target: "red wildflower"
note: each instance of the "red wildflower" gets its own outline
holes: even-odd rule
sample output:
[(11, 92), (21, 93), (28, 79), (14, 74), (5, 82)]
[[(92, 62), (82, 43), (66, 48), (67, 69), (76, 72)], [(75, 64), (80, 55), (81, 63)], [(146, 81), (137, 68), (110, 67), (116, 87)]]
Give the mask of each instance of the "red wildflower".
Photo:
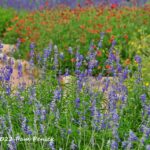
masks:
[(103, 67), (99, 66), (96, 68), (100, 70), (100, 69)]
[(110, 28), (106, 30), (106, 33), (108, 33), (112, 32), (112, 28)]
[(129, 65), (131, 62), (129, 58), (125, 60), (125, 65)]
[(97, 24), (97, 26), (98, 28), (102, 28), (104, 26), (101, 24)]
[(112, 67), (109, 65), (104, 66), (107, 68), (105, 69), (110, 69)]
[(99, 30), (89, 29), (88, 28), (88, 32), (94, 34), (100, 33), (99, 32)]
[(100, 56), (98, 57), (102, 56), (102, 52), (101, 51), (97, 51), (97, 56)]
[(13, 18), (13, 21), (17, 21), (19, 18), (20, 17), (16, 16)]
[(24, 38), (20, 38), (20, 42), (23, 43), (26, 41)]
[(112, 42), (115, 38), (115, 36), (113, 34), (110, 39), (110, 43), (112, 43)]
[(124, 35), (124, 37), (127, 41), (128, 39), (128, 35)]
[(81, 30), (82, 29), (85, 29), (85, 25), (80, 25)]
[(93, 49), (96, 49), (96, 45), (93, 45)]
[(78, 6), (76, 7), (81, 8), (81, 5), (79, 4), (76, 5)]
[(73, 63), (77, 60), (74, 58), (72, 58), (71, 61)]
[(49, 2), (47, 0), (45, 3), (45, 6), (48, 6), (49, 4)]
[(114, 9), (118, 7), (118, 4), (115, 4), (115, 3), (111, 5), (111, 8)]
[(19, 24), (24, 24), (25, 20), (21, 19), (20, 21), (19, 19)]
[(7, 27), (7, 31), (12, 31), (13, 29), (13, 27), (9, 27), (8, 29)]

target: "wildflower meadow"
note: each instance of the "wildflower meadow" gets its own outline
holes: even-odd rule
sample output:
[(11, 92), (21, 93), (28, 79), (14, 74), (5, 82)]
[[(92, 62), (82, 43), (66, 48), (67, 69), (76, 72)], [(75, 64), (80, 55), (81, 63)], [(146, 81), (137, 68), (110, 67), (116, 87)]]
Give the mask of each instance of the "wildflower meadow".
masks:
[(150, 0), (12, 0), (0, 0), (0, 109), (0, 150), (150, 150), (150, 47)]

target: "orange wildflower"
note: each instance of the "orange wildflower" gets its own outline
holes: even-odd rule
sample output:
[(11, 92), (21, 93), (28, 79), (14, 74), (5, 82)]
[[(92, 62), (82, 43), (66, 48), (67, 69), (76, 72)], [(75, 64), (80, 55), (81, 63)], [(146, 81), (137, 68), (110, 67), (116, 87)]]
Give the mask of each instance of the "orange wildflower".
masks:
[(9, 27), (8, 29), (7, 27), (7, 31), (12, 31), (13, 29), (13, 27)]
[(48, 23), (44, 21), (40, 23), (42, 24), (40, 25), (46, 25)]
[(85, 29), (85, 25), (80, 25), (81, 30), (82, 29)]
[(45, 6), (48, 6), (49, 4), (49, 2), (47, 0), (45, 3)]
[(28, 31), (31, 31), (31, 28), (30, 27), (26, 27), (27, 32)]
[(73, 58), (71, 60), (72, 63), (76, 62), (76, 60), (77, 59)]
[(104, 66), (107, 68), (105, 69), (110, 69), (112, 67), (109, 65)]
[(117, 8), (118, 5), (116, 4), (112, 4), (111, 7), (113, 9)]
[(24, 38), (20, 38), (20, 42), (23, 43), (26, 41)]
[(108, 33), (112, 32), (112, 28), (110, 28), (106, 30), (106, 33)]
[(86, 37), (84, 35), (80, 37), (80, 42), (82, 43), (86, 43)]
[(101, 51), (97, 51), (97, 56), (100, 56), (98, 57), (102, 56), (102, 52)]
[(13, 19), (13, 21), (15, 21), (19, 19), (18, 15), (17, 17), (16, 15)]
[(129, 58), (125, 60), (125, 65), (129, 65), (131, 62)]
[(24, 24), (25, 21), (22, 19), (20, 20), (19, 21), (20, 24)]
[(99, 30), (89, 29), (88, 28), (88, 32), (94, 34), (100, 33), (99, 32)]
[(92, 23), (92, 20), (89, 20), (88, 23)]
[(100, 70), (100, 69), (103, 67), (99, 66), (96, 68)]
[(104, 26), (101, 24), (97, 24), (97, 26), (98, 28), (102, 28)]
[(113, 34), (110, 39), (110, 43), (111, 42), (115, 39), (115, 36)]
[(124, 35), (124, 37), (127, 41), (128, 39), (128, 35)]

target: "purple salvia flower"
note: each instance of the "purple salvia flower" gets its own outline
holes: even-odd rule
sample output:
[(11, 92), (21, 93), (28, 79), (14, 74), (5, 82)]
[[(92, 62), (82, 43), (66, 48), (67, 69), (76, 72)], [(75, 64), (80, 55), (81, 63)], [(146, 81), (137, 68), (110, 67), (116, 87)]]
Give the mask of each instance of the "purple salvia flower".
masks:
[(112, 114), (112, 118), (114, 125), (118, 125), (119, 117), (118, 113), (117, 115), (117, 110), (113, 110)]
[(5, 64), (6, 63), (8, 58), (7, 57), (6, 53), (5, 55), (4, 53), (2, 60)]
[(24, 117), (22, 123), (22, 129), (26, 134), (31, 135), (32, 133), (32, 132), (27, 124), (27, 120), (26, 117)]
[(53, 113), (55, 111), (56, 103), (56, 99), (53, 99), (50, 104), (50, 109)]
[(41, 121), (45, 120), (46, 118), (46, 111), (47, 110), (43, 109), (41, 111), (41, 116), (40, 117)]
[(77, 109), (80, 105), (80, 98), (76, 98), (75, 102)]
[(6, 66), (4, 72), (4, 80), (9, 81), (12, 73), (13, 71), (12, 67), (10, 66)]
[(11, 91), (11, 87), (9, 86), (7, 86), (6, 89), (6, 94), (9, 95), (10, 95)]
[(30, 44), (30, 49), (34, 49), (35, 48), (35, 44), (33, 43)]
[(129, 135), (128, 141), (133, 142), (138, 140), (137, 136), (135, 135), (133, 131), (130, 130)]
[(1, 40), (0, 43), (0, 53), (2, 53), (3, 46)]
[(70, 54), (73, 54), (73, 50), (71, 46), (70, 48), (69, 46), (68, 51)]
[(17, 40), (16, 47), (18, 50), (21, 43), (20, 39), (18, 38)]
[(60, 120), (60, 113), (58, 108), (55, 113), (55, 125), (58, 126), (59, 118)]
[(70, 148), (72, 150), (76, 150), (77, 149), (77, 145), (74, 143), (74, 139), (71, 143)]
[(18, 76), (19, 78), (22, 77), (23, 73), (22, 72), (22, 64), (20, 60), (18, 63)]
[(59, 58), (63, 60), (64, 58), (64, 53), (62, 51), (59, 56), (61, 57)]
[(36, 105), (35, 103), (36, 109), (35, 114), (37, 115), (41, 115), (41, 104), (37, 103)]
[(4, 118), (0, 117), (0, 137), (4, 137), (3, 136), (5, 130), (5, 126), (6, 127)]
[(83, 85), (84, 84), (80, 81), (82, 80), (77, 79), (77, 86), (79, 91), (82, 89)]
[(69, 76), (69, 69), (67, 67), (65, 70), (65, 76)]
[(94, 116), (96, 109), (96, 100), (92, 100), (91, 102), (91, 106), (92, 105), (90, 109), (91, 111), (91, 115)]
[(112, 140), (111, 145), (111, 150), (118, 150), (118, 143), (116, 141)]
[(56, 89), (54, 92), (54, 99), (59, 100), (61, 99), (61, 89)]
[(72, 132), (72, 130), (70, 129), (68, 129), (68, 134), (71, 134)]
[(81, 72), (80, 70), (76, 69), (75, 72), (76, 75), (79, 76)]
[(140, 97), (141, 101), (144, 102), (145, 102), (146, 98), (146, 94), (142, 94)]
[(144, 106), (146, 107), (145, 110), (146, 111), (148, 116), (150, 116), (150, 106)]
[(102, 78), (102, 74), (100, 73), (97, 78), (97, 80), (101, 80)]
[(149, 128), (144, 125), (143, 124), (141, 131), (142, 129), (143, 135), (143, 137), (146, 139), (144, 140), (149, 139), (150, 135), (150, 128)]
[(140, 56), (136, 55), (135, 57), (135, 61), (139, 64), (143, 61), (142, 60)]
[(102, 46), (102, 44), (104, 36), (104, 32), (101, 32), (100, 35), (100, 40), (98, 44), (98, 47), (101, 48)]
[(126, 149), (129, 150), (133, 147), (133, 145), (131, 141), (129, 141)]
[(48, 49), (45, 49), (44, 52), (44, 58), (48, 58), (50, 55), (52, 50)]
[(124, 70), (122, 76), (123, 80), (127, 79), (128, 78), (128, 74), (129, 72), (128, 68), (124, 68), (126, 69)]
[(112, 52), (116, 44), (116, 41), (114, 39), (112, 42), (111, 48), (110, 46), (109, 52)]
[(40, 133), (43, 134), (44, 134), (44, 130), (45, 126), (42, 124), (40, 124)]
[(150, 145), (146, 145), (146, 150), (150, 150)]
[[(119, 142), (120, 140), (118, 132), (118, 127), (113, 127), (113, 133), (112, 131), (114, 139)], [(115, 124), (116, 124), (116, 123), (115, 122)]]
[(122, 144), (122, 148), (125, 149), (126, 149), (126, 148), (128, 144), (128, 142), (127, 141), (123, 141)]
[(44, 49), (43, 59), (44, 63), (45, 66), (45, 63), (50, 55), (51, 53), (50, 49)]
[(34, 56), (34, 49), (31, 49), (30, 52), (30, 57), (33, 58)]
[(83, 56), (81, 55), (77, 52), (76, 55), (76, 68), (77, 70), (82, 66)]
[(12, 140), (8, 142), (8, 150), (17, 150), (16, 142), (13, 140)]
[(119, 64), (117, 64), (117, 72), (120, 73), (122, 72), (122, 66)]
[(140, 140), (140, 144), (143, 146), (145, 142), (146, 138), (143, 136)]
[(94, 44), (93, 39), (90, 44), (89, 51), (90, 52), (92, 52), (94, 49)]
[(54, 46), (54, 69), (57, 70), (58, 68), (58, 48), (55, 44)]
[(51, 150), (55, 150), (54, 143), (54, 139), (51, 138), (50, 143), (49, 141), (49, 146)]

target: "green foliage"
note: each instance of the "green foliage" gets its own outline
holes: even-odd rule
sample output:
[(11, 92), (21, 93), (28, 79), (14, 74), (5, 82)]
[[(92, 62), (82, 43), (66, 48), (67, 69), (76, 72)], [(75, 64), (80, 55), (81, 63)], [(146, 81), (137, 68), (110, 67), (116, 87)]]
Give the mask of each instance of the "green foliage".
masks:
[(5, 32), (6, 32), (6, 29), (12, 25), (11, 19), (15, 16), (16, 12), (15, 10), (11, 9), (7, 9), (0, 7), (0, 38), (2, 38), (3, 37)]

